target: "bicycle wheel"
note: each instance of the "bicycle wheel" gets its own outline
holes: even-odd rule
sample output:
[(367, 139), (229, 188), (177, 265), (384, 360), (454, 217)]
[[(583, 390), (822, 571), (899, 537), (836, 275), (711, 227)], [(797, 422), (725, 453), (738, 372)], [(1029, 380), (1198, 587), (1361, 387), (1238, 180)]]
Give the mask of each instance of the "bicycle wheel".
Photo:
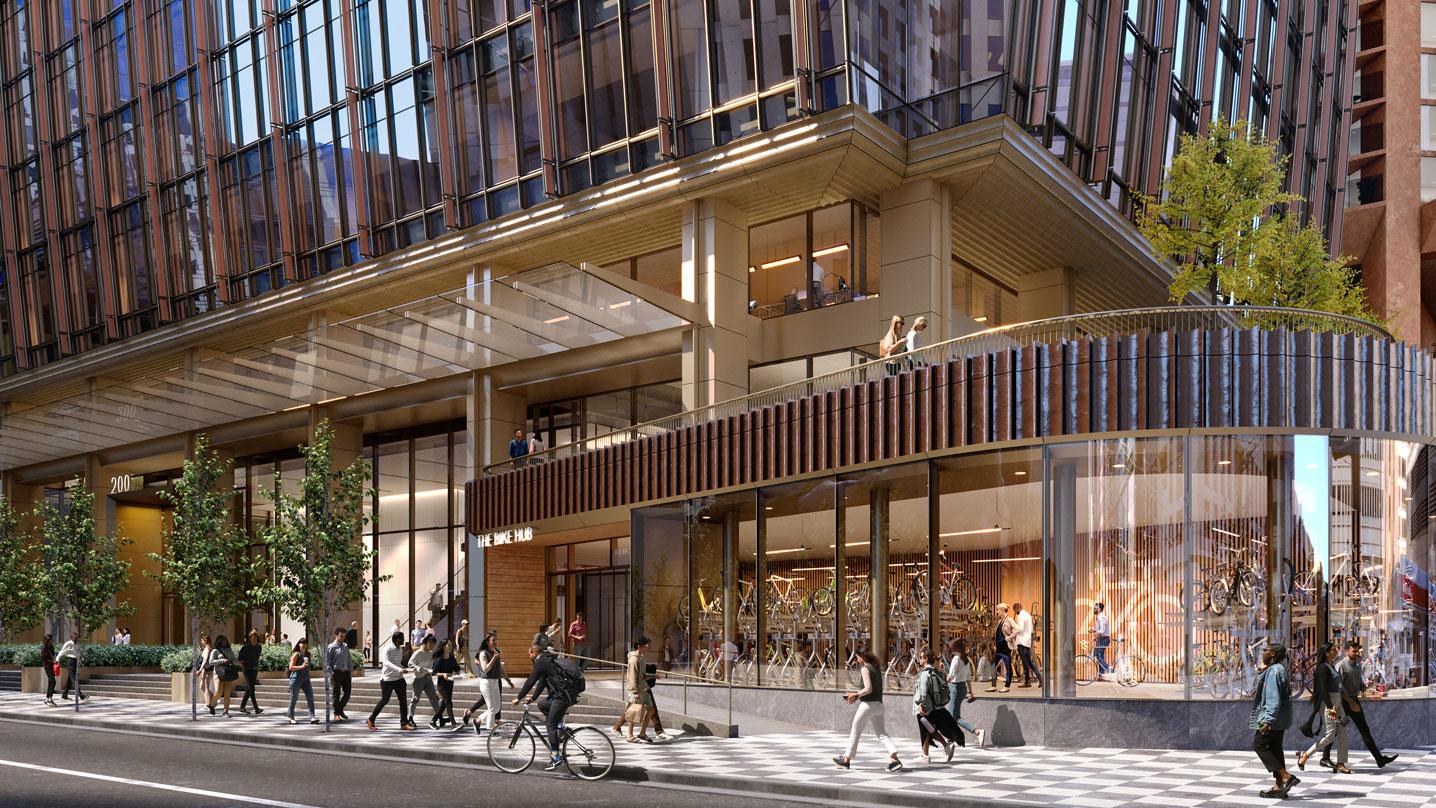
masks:
[(951, 585), (950, 598), (953, 608), (962, 611), (970, 610), (974, 605), (976, 598), (976, 592), (973, 583), (965, 578), (957, 578)]
[(825, 617), (831, 615), (833, 611), (833, 593), (831, 589), (823, 588), (814, 591), (811, 597), (812, 609), (819, 616)]
[(597, 780), (606, 776), (611, 772), (616, 760), (616, 754), (612, 742), (602, 731), (592, 727), (580, 727), (569, 732), (562, 742), (562, 753), (567, 767), (572, 774), (581, 779), (588, 780)]
[(1212, 613), (1219, 616), (1224, 614), (1230, 601), (1230, 586), (1225, 580), (1219, 579), (1210, 584), (1208, 588), (1210, 605), (1210, 609)]
[(1084, 654), (1075, 659), (1075, 670), (1076, 684), (1080, 686), (1088, 685), (1097, 680), (1099, 672), (1099, 665), (1093, 656)]
[(507, 773), (522, 773), (534, 763), (537, 748), (534, 737), (520, 722), (503, 721), (498, 723), (488, 737), (487, 744), (487, 752), (495, 767)]
[(1250, 570), (1243, 570), (1238, 578), (1237, 597), (1242, 606), (1249, 608), (1254, 605), (1260, 585), (1260, 581), (1254, 572)]

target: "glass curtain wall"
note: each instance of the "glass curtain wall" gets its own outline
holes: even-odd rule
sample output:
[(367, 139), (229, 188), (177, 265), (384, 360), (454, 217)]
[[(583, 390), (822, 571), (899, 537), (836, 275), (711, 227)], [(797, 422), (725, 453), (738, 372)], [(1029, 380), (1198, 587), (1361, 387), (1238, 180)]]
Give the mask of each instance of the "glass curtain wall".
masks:
[[(847, 661), (859, 648), (877, 651), (889, 690), (905, 689), (913, 682), (915, 650), (966, 638), (971, 651), (987, 657), (998, 638), (1013, 648), (1011, 689), (999, 697), (1249, 700), (1263, 649), (1276, 642), (1290, 649), (1292, 691), (1298, 698), (1311, 688), (1315, 652), (1323, 641), (1357, 642), (1367, 688), (1391, 698), (1433, 695), (1433, 580), (1431, 447), (1409, 442), (1339, 436), (1226, 434), (1110, 439), (979, 452), (728, 494), (634, 512), (635, 627), (665, 643), (664, 663), (721, 682), (816, 690), (845, 687)], [(1008, 685), (1005, 664), (996, 685)]]

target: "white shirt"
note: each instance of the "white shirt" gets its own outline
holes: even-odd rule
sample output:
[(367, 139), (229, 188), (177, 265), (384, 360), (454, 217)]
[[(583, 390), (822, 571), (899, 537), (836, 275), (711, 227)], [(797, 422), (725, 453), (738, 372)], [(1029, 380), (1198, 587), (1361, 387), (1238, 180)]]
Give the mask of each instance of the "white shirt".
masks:
[(949, 665), (948, 674), (948, 679), (950, 683), (968, 683), (972, 678), (972, 670), (971, 665), (963, 661), (961, 657), (954, 654)]
[(1110, 636), (1110, 626), (1107, 614), (1104, 611), (1096, 616), (1095, 623), (1095, 634), (1099, 637), (1106, 637)]
[(122, 636), (120, 644), (127, 646), (131, 645), (132, 635), (126, 634)]
[(1024, 611), (1016, 616), (1015, 620), (1017, 628), (1016, 632), (1014, 636), (1016, 644), (1020, 646), (1031, 647), (1034, 627), (1032, 618), (1029, 612)]
[(922, 332), (915, 329), (910, 329), (906, 335), (906, 350), (910, 352), (918, 350), (922, 347)]

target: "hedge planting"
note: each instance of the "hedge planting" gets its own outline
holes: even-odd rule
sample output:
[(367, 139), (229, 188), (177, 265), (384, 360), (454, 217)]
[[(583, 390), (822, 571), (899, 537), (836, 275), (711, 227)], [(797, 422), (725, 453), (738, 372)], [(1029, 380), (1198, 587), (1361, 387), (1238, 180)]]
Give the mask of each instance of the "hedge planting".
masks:
[[(287, 670), (289, 658), (292, 652), (288, 646), (276, 644), (262, 646), (259, 669), (263, 672), (278, 672)], [(186, 647), (167, 654), (159, 664), (163, 671), (171, 673), (192, 671), (196, 658), (194, 650)], [(322, 651), (311, 652), (311, 670), (322, 670)], [(354, 668), (358, 669), (364, 667), (365, 661), (361, 652), (350, 650)], [(239, 646), (234, 646), (234, 650), (237, 656)]]
[[(159, 667), (166, 656), (185, 647), (172, 645), (134, 645), (124, 646), (96, 644), (82, 646), (83, 657), (82, 662), (84, 667)], [(11, 644), (0, 646), (0, 664), (27, 667), (38, 667), (40, 663), (40, 644)], [(62, 644), (56, 643), (57, 652)]]

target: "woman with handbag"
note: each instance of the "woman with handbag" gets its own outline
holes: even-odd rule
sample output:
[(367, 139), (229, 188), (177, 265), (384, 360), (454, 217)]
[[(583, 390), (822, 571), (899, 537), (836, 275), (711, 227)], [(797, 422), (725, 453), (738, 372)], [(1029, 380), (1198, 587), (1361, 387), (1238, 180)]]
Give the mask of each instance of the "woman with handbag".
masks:
[(626, 740), (630, 743), (639, 743), (639, 738), (635, 736), (635, 729), (645, 725), (648, 712), (645, 696), (648, 690), (644, 660), (644, 654), (651, 642), (647, 637), (641, 637), (633, 642), (633, 650), (628, 653), (624, 676), (626, 703), (625, 711), (613, 728), (617, 735), (624, 736), (623, 728), (626, 724), (628, 729)]
[[(1313, 734), (1313, 718), (1319, 713), (1322, 720), (1315, 725), (1321, 729), (1321, 735), (1310, 747), (1298, 755), (1298, 767), (1303, 771), (1312, 755), (1319, 749), (1322, 753), (1322, 764), (1338, 773), (1351, 774), (1352, 770), (1347, 766), (1349, 749), (1347, 733), (1345, 727), (1348, 722), (1341, 697), (1339, 682), (1334, 667), (1340, 651), (1335, 644), (1329, 642), (1322, 645), (1318, 652), (1318, 662), (1314, 668), (1314, 681), (1312, 701), (1313, 715), (1303, 728), (1303, 733), (1309, 736)], [(1337, 751), (1337, 761), (1333, 764), (1330, 759), (1330, 750), (1334, 741)]]
[[(505, 680), (512, 689), (513, 685), (504, 672), (501, 653), (496, 643), (496, 632), (491, 630), (484, 637), (475, 658), (479, 669), (480, 698), (465, 712), (461, 723), (455, 727), (455, 731), (461, 730), (475, 720), (477, 724), (476, 730), (481, 734), (492, 729), (493, 725), (497, 722), (502, 698), (500, 682)], [(482, 719), (475, 719), (482, 706)]]
[(295, 724), (294, 711), (300, 691), (305, 694), (309, 716), (309, 723), (314, 724), (320, 723), (315, 714), (314, 698), (310, 675), (311, 657), (308, 648), (307, 638), (300, 638), (295, 645), (288, 664), (290, 691), (288, 718), (290, 724)]
[(214, 683), (213, 668), (212, 664), (213, 648), (209, 635), (203, 633), (200, 637), (200, 651), (193, 675), (198, 681), (197, 683), (207, 705), (213, 705)]
[(223, 699), (223, 717), (230, 717), (231, 694), (239, 675), (235, 653), (226, 635), (218, 635), (215, 640), (215, 646), (211, 654), (211, 664), (217, 683), (217, 690), (210, 696), (208, 707), (211, 715), (215, 715), (217, 702)]
[(41, 650), (41, 664), (47, 679), (46, 693), (44, 703), (48, 706), (57, 706), (53, 698), (55, 691), (59, 666), (56, 660), (56, 652), (53, 642), (52, 635), (46, 634), (43, 639)]

